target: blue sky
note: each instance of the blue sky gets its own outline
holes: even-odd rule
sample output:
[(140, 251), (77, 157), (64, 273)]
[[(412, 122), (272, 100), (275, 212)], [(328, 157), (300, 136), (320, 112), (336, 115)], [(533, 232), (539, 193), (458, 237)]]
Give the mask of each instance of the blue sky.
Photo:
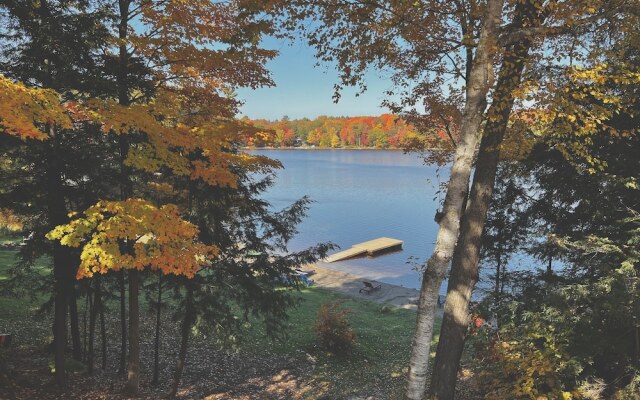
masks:
[(368, 90), (359, 96), (355, 96), (357, 90), (349, 88), (344, 91), (338, 104), (334, 104), (332, 98), (334, 85), (338, 79), (334, 66), (325, 64), (318, 67), (314, 66), (315, 62), (313, 49), (298, 42), (293, 44), (273, 38), (265, 39), (264, 47), (278, 50), (281, 54), (267, 65), (277, 86), (270, 88), (264, 88), (255, 90), (245, 89), (238, 90), (238, 97), (246, 102), (241, 108), (241, 114), (253, 119), (279, 119), (285, 115), (293, 119), (306, 117), (314, 118), (320, 115), (339, 116), (379, 115), (389, 111), (379, 106), (384, 97), (384, 91), (390, 87), (391, 82), (378, 76), (373, 71), (366, 76)]

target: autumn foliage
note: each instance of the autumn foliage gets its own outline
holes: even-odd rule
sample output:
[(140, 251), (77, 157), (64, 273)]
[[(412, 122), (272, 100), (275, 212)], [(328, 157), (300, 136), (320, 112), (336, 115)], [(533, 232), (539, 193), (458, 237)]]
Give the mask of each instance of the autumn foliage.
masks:
[[(161, 270), (163, 274), (183, 275), (193, 277), (201, 265), (208, 265), (211, 258), (217, 254), (217, 247), (197, 243), (198, 230), (196, 226), (182, 219), (178, 208), (173, 205), (155, 206), (149, 202), (141, 199), (129, 199), (125, 201), (102, 201), (84, 211), (83, 216), (72, 220), (69, 224), (58, 226), (46, 236), (50, 239), (58, 240), (64, 245), (75, 247), (82, 246), (81, 261), (77, 274), (78, 278), (92, 277), (95, 273), (106, 273), (110, 270), (129, 269), (142, 270), (147, 267), (156, 270)], [(122, 251), (128, 243), (132, 246), (132, 252)]]
[(434, 125), (422, 132), (414, 126), (396, 115), (384, 114), (380, 116), (337, 117), (321, 116), (313, 120), (307, 119), (290, 120), (285, 117), (278, 121), (256, 120), (247, 121), (257, 128), (265, 129), (263, 140), (257, 143), (253, 137), (245, 141), (246, 146), (259, 147), (269, 146), (278, 147), (291, 147), (308, 146), (324, 148), (366, 148), (395, 149), (415, 147), (418, 142), (421, 148), (450, 148), (450, 141), (445, 131)]
[(71, 121), (64, 107), (61, 103), (59, 95), (55, 91), (48, 89), (29, 88), (22, 84), (14, 82), (4, 76), (0, 75), (0, 118), (0, 131), (10, 135), (18, 136), (23, 139), (47, 139), (47, 133), (42, 131), (45, 124), (55, 124), (64, 128), (71, 126)]
[(19, 216), (14, 213), (10, 209), (0, 208), (0, 231), (4, 230), (11, 231), (18, 231), (23, 228), (24, 225)]

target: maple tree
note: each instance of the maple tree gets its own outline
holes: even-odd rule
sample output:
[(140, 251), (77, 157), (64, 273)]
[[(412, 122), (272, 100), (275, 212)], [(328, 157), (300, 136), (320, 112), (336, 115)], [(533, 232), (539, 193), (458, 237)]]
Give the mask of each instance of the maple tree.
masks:
[[(130, 199), (123, 202), (100, 202), (84, 211), (84, 217), (75, 218), (68, 224), (58, 226), (47, 235), (48, 239), (59, 240), (62, 245), (74, 247), (82, 246), (81, 261), (77, 274), (77, 278), (90, 278), (96, 273), (105, 274), (109, 269), (117, 270), (121, 268), (142, 270), (148, 267), (154, 270), (161, 270), (163, 274), (181, 274), (191, 278), (201, 266), (207, 265), (217, 252), (216, 246), (206, 246), (196, 242), (198, 231), (194, 225), (180, 218), (180, 211), (174, 205), (165, 205), (159, 208), (148, 202), (141, 199)], [(123, 253), (120, 248), (122, 241), (133, 242), (133, 254)], [(85, 243), (84, 238), (90, 238)]]
[(71, 128), (71, 120), (61, 101), (60, 95), (51, 89), (28, 88), (23, 84), (14, 82), (4, 76), (0, 75), (0, 95), (4, 99), (0, 105), (0, 127), (3, 133), (16, 136), (22, 139), (35, 139), (42, 140), (48, 138), (48, 132), (44, 131), (44, 126), (54, 124), (60, 128)]
[[(109, 57), (106, 67), (112, 70), (115, 81), (113, 97), (118, 103), (108, 101), (94, 109), (101, 116), (123, 118), (114, 129), (105, 128), (118, 135), (121, 170), (121, 202), (134, 196), (133, 168), (140, 168), (146, 171), (168, 168), (177, 174), (188, 174), (195, 179), (203, 178), (214, 184), (232, 184), (233, 177), (226, 172), (229, 161), (214, 147), (222, 142), (213, 140), (210, 135), (216, 121), (211, 121), (205, 126), (198, 121), (194, 124), (168, 120), (166, 124), (154, 122), (154, 118), (164, 113), (149, 111), (151, 103), (167, 105), (166, 100), (172, 96), (180, 97), (186, 107), (180, 108), (185, 114), (216, 111), (210, 116), (221, 125), (222, 119), (233, 117), (236, 102), (226, 95), (235, 87), (253, 87), (272, 84), (264, 67), (266, 60), (274, 56), (275, 52), (259, 48), (257, 40), (269, 26), (254, 21), (254, 14), (238, 11), (237, 2), (181, 1), (156, 2), (142, 1), (120, 1), (114, 4), (115, 9), (112, 46), (107, 49)], [(129, 349), (127, 390), (135, 394), (139, 388), (138, 273), (132, 269), (129, 274)], [(121, 276), (121, 311), (124, 320), (124, 276)], [(192, 164), (186, 156), (195, 152), (203, 156)], [(121, 361), (124, 362), (125, 337), (123, 324)], [(186, 153), (182, 153), (173, 145), (185, 147)], [(189, 147), (190, 139), (197, 139), (194, 146)], [(145, 124), (151, 124), (155, 129), (145, 129)], [(116, 114), (109, 114), (115, 108), (121, 110)]]
[[(213, 248), (197, 243), (197, 232), (170, 203), (157, 207), (139, 197), (144, 194), (158, 197), (139, 183), (142, 176), (168, 173), (213, 185), (236, 187), (235, 174), (229, 170), (233, 166), (259, 171), (276, 164), (264, 158), (224, 152), (236, 135), (253, 130), (232, 120), (237, 102), (228, 95), (233, 88), (241, 86), (255, 87), (272, 83), (263, 65), (276, 52), (260, 49), (257, 40), (269, 26), (254, 22), (252, 13), (240, 13), (236, 5), (210, 2), (138, 2), (120, 1), (106, 7), (101, 3), (87, 2), (70, 11), (49, 2), (28, 6), (16, 3), (7, 6), (16, 25), (30, 29), (29, 18), (35, 16), (36, 24), (55, 14), (63, 23), (46, 25), (52, 29), (59, 27), (57, 39), (69, 34), (69, 21), (82, 20), (82, 24), (93, 24), (84, 37), (101, 36), (101, 40), (76, 48), (78, 59), (91, 62), (104, 73), (95, 86), (85, 85), (93, 79), (78, 73), (56, 54), (47, 55), (48, 48), (37, 57), (31, 57), (31, 50), (19, 53), (31, 66), (56, 65), (44, 82), (16, 69), (10, 70), (13, 77), (61, 90), (67, 102), (61, 105), (62, 98), (49, 89), (32, 89), (2, 77), (2, 89), (8, 100), (2, 104), (2, 130), (26, 138), (53, 139), (50, 130), (54, 128), (56, 143), (68, 135), (100, 129), (113, 155), (100, 159), (119, 169), (120, 196), (104, 190), (102, 200), (80, 213), (69, 224), (60, 189), (50, 189), (60, 202), (50, 239), (59, 239), (54, 248), (63, 250), (61, 243), (83, 247), (78, 277), (118, 270), (120, 285), (122, 346), (121, 361), (124, 365), (127, 340), (129, 336), (129, 390), (137, 393), (139, 370), (138, 292), (139, 278), (136, 271), (148, 265), (168, 273), (182, 272), (192, 276), (197, 264), (208, 264)], [(124, 270), (129, 270), (129, 335), (125, 325)], [(109, 25), (78, 17), (97, 10)], [(56, 359), (57, 375), (64, 377), (63, 352)], [(182, 256), (193, 255), (190, 269), (180, 269)], [(144, 231), (149, 235), (145, 244), (135, 242), (134, 235)], [(116, 225), (123, 219), (131, 221), (135, 215), (135, 224), (127, 227)], [(93, 58), (95, 42), (100, 44), (101, 59)], [(43, 31), (43, 43), (51, 44), (50, 31)], [(55, 77), (65, 76), (65, 85), (54, 85)], [(71, 37), (65, 50), (78, 44), (76, 38)], [(52, 176), (63, 171), (51, 169), (48, 173)], [(64, 307), (64, 302), (56, 301), (56, 306)], [(66, 339), (56, 341), (63, 347)]]

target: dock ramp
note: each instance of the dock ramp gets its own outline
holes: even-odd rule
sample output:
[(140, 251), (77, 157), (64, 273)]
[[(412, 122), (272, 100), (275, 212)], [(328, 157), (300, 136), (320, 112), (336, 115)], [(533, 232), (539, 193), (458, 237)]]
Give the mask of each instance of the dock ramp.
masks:
[(324, 261), (329, 263), (355, 257), (364, 254), (373, 255), (384, 250), (401, 249), (403, 244), (402, 240), (384, 237), (383, 237), (354, 245), (349, 249), (336, 253), (325, 258)]

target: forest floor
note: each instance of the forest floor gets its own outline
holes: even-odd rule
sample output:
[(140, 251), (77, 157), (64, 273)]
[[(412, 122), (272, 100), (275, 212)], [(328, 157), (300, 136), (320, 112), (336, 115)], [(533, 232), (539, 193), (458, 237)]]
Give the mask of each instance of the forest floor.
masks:
[[(244, 323), (242, 342), (233, 349), (223, 349), (203, 333), (192, 335), (186, 367), (177, 397), (183, 399), (242, 399), (401, 399), (415, 320), (415, 311), (346, 296), (341, 293), (311, 286), (299, 292), (301, 300), (298, 306), (289, 312), (288, 340), (275, 341), (267, 337), (263, 327), (257, 320)], [(125, 382), (125, 376), (117, 373), (119, 362), (120, 326), (115, 304), (107, 315), (107, 352), (106, 369), (102, 369), (100, 334), (95, 340), (96, 356), (94, 373), (89, 376), (84, 362), (70, 362), (67, 369), (71, 371), (68, 387), (63, 392), (52, 384), (52, 354), (46, 350), (51, 340), (51, 316), (37, 312), (43, 298), (9, 297), (0, 292), (0, 332), (13, 334), (13, 345), (0, 351), (0, 399), (123, 399), (128, 397), (119, 393)], [(142, 362), (141, 393), (137, 398), (158, 399), (168, 392), (172, 378), (179, 345), (178, 324), (171, 319), (170, 311), (164, 314), (161, 333), (160, 382), (156, 387), (151, 384), (153, 362), (154, 314), (146, 308), (142, 314), (141, 346)], [(320, 348), (312, 330), (319, 307), (327, 302), (337, 302), (351, 310), (348, 319), (357, 336), (356, 348), (347, 355), (330, 354)], [(458, 399), (478, 399), (472, 375), (460, 380)], [(0, 250), (0, 282), (7, 279), (6, 273), (13, 251)], [(79, 301), (81, 332), (83, 332), (83, 302)]]

